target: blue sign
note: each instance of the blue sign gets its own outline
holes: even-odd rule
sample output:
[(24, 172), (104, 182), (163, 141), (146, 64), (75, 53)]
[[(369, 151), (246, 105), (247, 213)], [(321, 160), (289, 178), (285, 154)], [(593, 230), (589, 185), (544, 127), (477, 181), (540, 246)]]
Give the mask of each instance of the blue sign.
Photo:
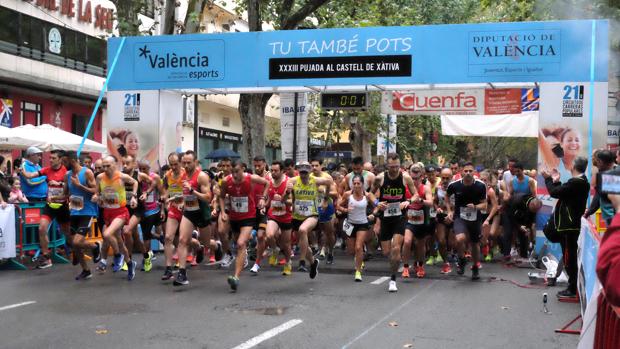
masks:
[[(569, 21), (470, 24), (403, 27), (377, 27), (259, 32), (137, 37), (128, 37), (109, 85), (110, 90), (242, 88), (263, 89), (291, 86), (328, 86), (402, 85), (451, 83), (590, 81), (591, 38), (595, 39), (594, 81), (607, 81), (608, 51), (608, 22), (604, 20), (596, 21), (596, 32), (592, 35), (592, 20)], [(108, 61), (112, 61), (120, 42), (119, 37), (108, 40)]]

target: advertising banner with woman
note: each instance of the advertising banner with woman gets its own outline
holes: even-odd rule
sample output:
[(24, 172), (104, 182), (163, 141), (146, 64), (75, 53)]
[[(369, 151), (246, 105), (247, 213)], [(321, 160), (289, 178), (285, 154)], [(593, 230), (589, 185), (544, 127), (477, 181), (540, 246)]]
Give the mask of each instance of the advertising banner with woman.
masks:
[(113, 91), (107, 93), (108, 111), (106, 123), (106, 136), (108, 153), (120, 159), (125, 155), (131, 155), (137, 160), (148, 160), (152, 169), (158, 169), (159, 143), (159, 91)]
[[(607, 83), (594, 83), (594, 101), (592, 120), (592, 140), (589, 139), (590, 105), (590, 84), (585, 82), (568, 82), (566, 83), (541, 83), (540, 88), (541, 100), (540, 104), (539, 137), (539, 156), (538, 163), (539, 171), (544, 170), (552, 174), (558, 173), (562, 182), (565, 182), (572, 177), (571, 173), (574, 159), (579, 156), (588, 157), (589, 142), (592, 142), (592, 149), (602, 148), (606, 147), (607, 113)], [(544, 186), (544, 181), (539, 181), (539, 186)], [(589, 176), (590, 171), (585, 174)]]

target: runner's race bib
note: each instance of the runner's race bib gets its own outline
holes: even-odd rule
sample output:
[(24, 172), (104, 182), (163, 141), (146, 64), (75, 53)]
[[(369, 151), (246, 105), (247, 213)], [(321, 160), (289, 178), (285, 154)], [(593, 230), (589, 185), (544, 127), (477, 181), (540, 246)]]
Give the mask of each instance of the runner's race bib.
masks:
[(343, 230), (347, 236), (351, 236), (352, 233), (354, 228), (353, 224), (349, 223), (348, 219), (344, 219), (343, 224)]
[(64, 187), (55, 187), (49, 186), (48, 189), (48, 201), (54, 203), (63, 203), (65, 199), (64, 191)]
[(423, 225), (424, 223), (424, 212), (423, 210), (419, 210), (409, 209), (407, 212), (408, 219), (408, 223), (416, 225)]
[(466, 207), (461, 207), (460, 210), (460, 218), (467, 221), (476, 221), (477, 219), (477, 211), (475, 207), (474, 208)]
[(273, 201), (272, 199), (271, 205), (272, 211), (272, 215), (277, 216), (281, 216), (286, 214), (285, 208), (285, 204), (281, 201)]
[(69, 206), (71, 210), (81, 211), (84, 207), (84, 200), (83, 196), (73, 195), (71, 195), (69, 199)]
[(240, 213), (246, 213), (248, 212), (248, 208), (249, 202), (248, 197), (232, 197), (230, 198), (231, 202), (231, 207), (233, 212)]
[(199, 204), (198, 199), (196, 195), (190, 194), (188, 194), (183, 196), (184, 200), (184, 210), (189, 211), (195, 211), (199, 210)]
[(150, 191), (152, 192), (148, 193), (146, 198), (145, 203), (154, 203), (155, 201), (155, 191)]
[(106, 188), (103, 193), (102, 195), (104, 208), (108, 208), (111, 209), (116, 208), (120, 208), (120, 202), (118, 194), (114, 189), (110, 188)]
[(312, 209), (314, 206), (314, 201), (310, 200), (295, 200), (295, 213), (306, 217), (313, 215), (313, 213)]
[(400, 202), (393, 202), (387, 204), (387, 207), (384, 212), (384, 217), (402, 216), (402, 212), (400, 208)]

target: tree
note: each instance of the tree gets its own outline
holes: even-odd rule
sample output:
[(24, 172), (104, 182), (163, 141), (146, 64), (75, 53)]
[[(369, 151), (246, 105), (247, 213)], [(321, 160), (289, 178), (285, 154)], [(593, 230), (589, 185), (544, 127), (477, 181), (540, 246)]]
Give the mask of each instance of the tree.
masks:
[[(303, 1), (289, 0), (247, 0), (239, 4), (238, 11), (247, 10), (248, 14), (249, 31), (262, 31), (262, 22), (266, 21), (273, 24), (274, 28), (280, 30), (294, 30), (319, 8), (330, 0), (307, 0)], [(243, 147), (242, 158), (249, 159), (256, 155), (265, 153), (265, 108), (272, 95), (270, 92), (261, 94), (241, 94), (240, 96), (238, 108), (242, 123)]]

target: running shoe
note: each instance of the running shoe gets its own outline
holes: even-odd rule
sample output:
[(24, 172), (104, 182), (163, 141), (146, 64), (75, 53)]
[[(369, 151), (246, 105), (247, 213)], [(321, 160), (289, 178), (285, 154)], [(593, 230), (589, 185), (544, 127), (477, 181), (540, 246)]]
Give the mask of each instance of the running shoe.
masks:
[(435, 257), (431, 255), (427, 260), (425, 264), (430, 266), (434, 265), (435, 261)]
[(137, 262), (136, 262), (132, 260), (128, 262), (128, 275), (127, 277), (129, 281), (133, 280), (135, 277), (135, 273), (137, 265)]
[(229, 276), (227, 280), (232, 292), (236, 292), (239, 284), (239, 280), (237, 277), (233, 276)]
[(197, 266), (199, 265), (196, 259), (197, 258), (192, 258), (192, 261), (190, 263), (191, 266)]
[(402, 276), (402, 278), (409, 278), (410, 276), (409, 267), (403, 267)]
[(270, 266), (277, 266), (278, 262), (277, 255), (277, 251), (273, 250), (268, 259), (268, 262)]
[(126, 262), (124, 262), (123, 265), (120, 270), (124, 271), (128, 271), (128, 266)]
[(487, 263), (491, 262), (493, 258), (493, 255), (489, 253), (490, 254), (488, 254), (484, 257), (484, 261)]
[(481, 252), (484, 256), (485, 256), (489, 254), (490, 252), (490, 248), (488, 244), (483, 246), (482, 245)]
[(209, 262), (207, 263), (212, 264), (214, 264), (216, 262), (216, 258), (215, 255), (211, 254), (210, 253)]
[(436, 256), (435, 257), (435, 264), (439, 264), (444, 262), (444, 261), (440, 254)]
[(362, 276), (361, 271), (355, 271), (355, 279), (354, 277), (355, 282), (362, 282)]
[(249, 266), (248, 254), (250, 253), (246, 252), (245, 258), (243, 266), (243, 269), (247, 268), (248, 264)]
[(424, 278), (425, 276), (425, 272), (424, 265), (420, 265), (416, 267), (416, 277), (419, 278)]
[(334, 260), (334, 258), (333, 253), (328, 253), (326, 259), (326, 263), (329, 265), (333, 264)]
[(311, 279), (313, 279), (317, 276), (318, 272), (319, 260), (317, 259), (315, 259), (311, 266), (310, 272), (309, 275)]
[(152, 258), (149, 254), (149, 257), (144, 259), (143, 258), (142, 270), (145, 272), (150, 272), (152, 269)]
[(101, 273), (103, 273), (105, 272), (107, 268), (107, 264), (106, 260), (102, 259), (101, 259), (98, 264), (96, 268), (97, 271)]
[(173, 286), (185, 286), (189, 284), (189, 281), (185, 272), (179, 272), (173, 282)]
[(39, 257), (38, 262), (36, 266), (36, 269), (46, 269), (52, 267), (52, 263), (51, 258), (43, 255)]
[(194, 256), (190, 255), (187, 255), (186, 259), (186, 263), (192, 263), (194, 259)]
[(205, 250), (204, 246), (201, 245), (198, 249), (196, 253), (196, 255), (194, 259), (196, 263), (201, 264), (204, 259), (205, 254)]
[(479, 268), (475, 267), (472, 270), (472, 278), (471, 276), (472, 281), (475, 281), (480, 279), (479, 272)]
[(221, 260), (221, 264), (220, 262), (221, 267), (226, 268), (230, 267), (230, 266), (234, 260), (234, 258), (231, 254), (227, 253), (226, 253)]
[(94, 263), (99, 263), (101, 259), (101, 245), (99, 242), (95, 242), (95, 248), (92, 249), (93, 264)]
[(113, 264), (112, 268), (113, 272), (118, 272), (123, 267), (124, 263), (124, 255), (121, 254), (119, 257), (114, 256)]
[(166, 267), (165, 271), (161, 278), (162, 281), (166, 281), (171, 280), (174, 276), (171, 267)]
[(470, 270), (473, 270), (474, 267), (480, 269), (482, 268), (482, 266), (481, 262), (476, 262), (474, 266), (473, 264), (470, 268)]
[(292, 266), (290, 262), (288, 263), (286, 263), (283, 268), (282, 275), (286, 276), (290, 276), (292, 273)]
[(83, 280), (91, 279), (92, 278), (92, 274), (90, 270), (83, 270), (80, 274), (75, 277), (75, 279), (76, 281)]
[(448, 262), (444, 263), (440, 272), (442, 274), (448, 274), (452, 272), (452, 269), (450, 263), (446, 263)]
[(392, 280), (389, 281), (388, 291), (391, 292), (397, 292), (398, 290), (396, 285), (396, 281)]
[(260, 265), (256, 263), (255, 263), (250, 270), (250, 273), (253, 275), (257, 275), (260, 269)]
[(297, 270), (300, 272), (308, 272), (308, 270), (305, 264), (305, 261), (301, 261), (300, 260), (299, 265)]

